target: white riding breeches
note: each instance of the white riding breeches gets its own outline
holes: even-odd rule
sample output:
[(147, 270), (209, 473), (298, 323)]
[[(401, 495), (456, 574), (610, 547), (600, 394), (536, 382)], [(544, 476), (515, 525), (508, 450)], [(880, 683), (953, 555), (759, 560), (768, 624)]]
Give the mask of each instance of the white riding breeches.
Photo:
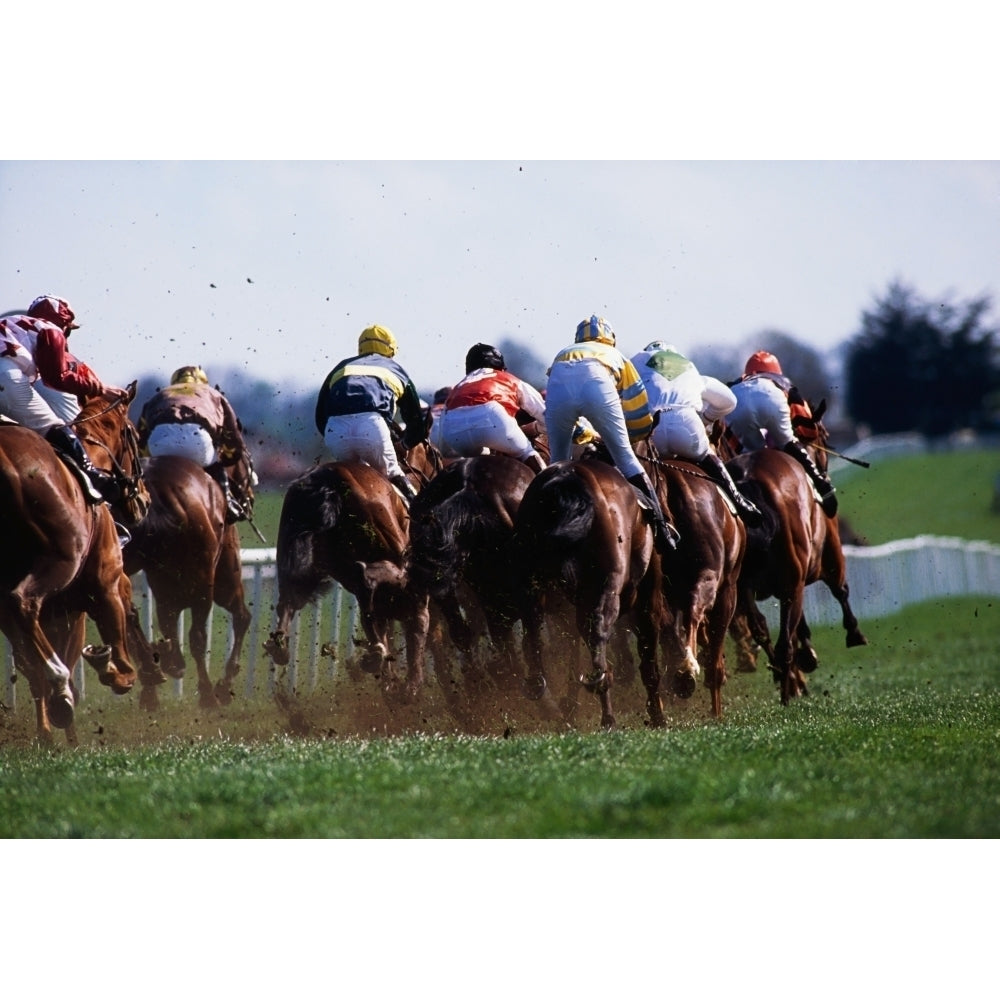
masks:
[(608, 449), (617, 468), (627, 478), (645, 473), (631, 446), (621, 402), (610, 373), (604, 365), (595, 361), (558, 362), (552, 366), (547, 384), (545, 419), (552, 463), (571, 458), (573, 444), (572, 435), (577, 419), (582, 416), (589, 421)]
[(217, 459), (217, 451), (207, 430), (198, 424), (162, 423), (153, 428), (149, 435), (147, 447), (151, 456), (170, 455), (185, 457), (204, 468), (214, 463)]
[(328, 417), (324, 435), (325, 445), (335, 461), (361, 461), (377, 469), (389, 478), (403, 474), (392, 441), (386, 421), (378, 413), (360, 413)]
[(437, 437), (443, 444), (439, 448), (443, 454), (461, 456), (474, 456), (483, 454), (485, 449), (524, 460), (534, 453), (534, 448), (513, 417), (498, 402), (491, 401), (477, 405), (465, 406), (445, 411), (436, 425), (439, 429)]
[(686, 406), (659, 411), (657, 422), (651, 435), (651, 439), (658, 452), (663, 455), (674, 454), (682, 458), (698, 462), (708, 454), (710, 445), (704, 422), (695, 408)]
[(36, 389), (40, 382), (34, 383), (11, 358), (0, 358), (0, 413), (21, 424), (44, 435), (50, 429), (65, 423)]
[(737, 400), (737, 404), (727, 417), (727, 425), (737, 437), (745, 450), (753, 451), (769, 446), (781, 448), (795, 439), (787, 398), (782, 390), (773, 382), (765, 378), (756, 378), (734, 384), (732, 390)]

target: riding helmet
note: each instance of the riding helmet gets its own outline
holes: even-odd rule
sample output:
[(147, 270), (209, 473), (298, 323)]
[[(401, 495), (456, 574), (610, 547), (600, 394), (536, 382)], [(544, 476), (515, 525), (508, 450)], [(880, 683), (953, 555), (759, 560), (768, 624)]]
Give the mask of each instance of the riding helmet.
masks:
[(396, 354), (398, 345), (395, 337), (389, 329), (378, 325), (374, 325), (365, 329), (359, 337), (358, 351), (360, 355), (370, 354), (374, 353), (391, 358)]
[(466, 374), (481, 368), (489, 368), (497, 370), (506, 370), (505, 360), (501, 352), (490, 344), (478, 343), (468, 350), (465, 361)]
[(577, 343), (588, 341), (596, 341), (615, 346), (616, 342), (616, 336), (611, 324), (604, 318), (593, 315), (587, 320), (581, 321), (577, 328), (575, 339)]
[(744, 376), (748, 376), (763, 373), (770, 373), (779, 375), (783, 374), (778, 360), (774, 354), (764, 351), (757, 351), (747, 360), (744, 371)]
[(36, 298), (29, 307), (26, 315), (55, 324), (67, 333), (80, 327), (75, 321), (75, 315), (66, 300), (50, 295), (44, 295)]
[(200, 366), (185, 366), (176, 370), (172, 375), (169, 384), (192, 383), (198, 383), (209, 384), (208, 376)]

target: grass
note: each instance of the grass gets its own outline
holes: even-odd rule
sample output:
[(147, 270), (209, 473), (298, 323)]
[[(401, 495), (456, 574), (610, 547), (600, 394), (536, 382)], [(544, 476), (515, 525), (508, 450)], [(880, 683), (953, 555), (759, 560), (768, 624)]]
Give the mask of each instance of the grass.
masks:
[[(106, 712), (101, 743), (72, 752), (9, 748), (0, 758), (0, 787), (4, 788), (0, 832), (4, 837), (169, 838), (991, 838), (1000, 834), (1000, 774), (994, 764), (1000, 731), (1000, 659), (994, 645), (1000, 607), (966, 598), (921, 606), (868, 626), (870, 647), (846, 651), (839, 629), (816, 629), (824, 663), (813, 677), (812, 696), (782, 708), (767, 673), (734, 676), (724, 691), (726, 716), (721, 722), (708, 718), (705, 692), (670, 710), (671, 728), (652, 732), (643, 725), (639, 693), (620, 691), (624, 725), (612, 734), (595, 732), (596, 708), (577, 731), (555, 731), (506, 720), (506, 730), (477, 738), (448, 732), (433, 722), (403, 736), (294, 736), (275, 707), (258, 708), (253, 726), (207, 718), (179, 727), (160, 721), (168, 736), (138, 739), (130, 727), (148, 724), (121, 702)], [(301, 709), (324, 723), (337, 723), (336, 708), (305, 698)]]
[(845, 468), (834, 476), (842, 512), (857, 532), (873, 545), (928, 534), (1000, 543), (1000, 513), (993, 511), (994, 482), (1000, 474), (1000, 457), (994, 450), (977, 449), (944, 452), (874, 461), (871, 469)]

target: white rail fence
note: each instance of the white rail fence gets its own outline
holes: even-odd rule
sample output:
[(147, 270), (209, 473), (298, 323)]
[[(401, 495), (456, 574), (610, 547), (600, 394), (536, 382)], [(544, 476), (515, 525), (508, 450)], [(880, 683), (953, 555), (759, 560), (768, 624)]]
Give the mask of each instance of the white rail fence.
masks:
[[(860, 622), (890, 615), (912, 604), (947, 596), (978, 595), (1000, 597), (1000, 545), (927, 535), (871, 547), (845, 546), (851, 605)], [(273, 692), (276, 683), (312, 691), (321, 680), (330, 679), (352, 652), (354, 635), (359, 632), (356, 601), (337, 585), (314, 606), (308, 606), (293, 622), (290, 638), (291, 665), (278, 675), (262, 647), (275, 625), (276, 584), (275, 549), (243, 549), (243, 573), (253, 618), (241, 656), (243, 671), (237, 681), (246, 697), (261, 691)], [(825, 586), (818, 582), (806, 590), (805, 613), (811, 625), (838, 624), (841, 618), (840, 607)], [(142, 574), (133, 579), (135, 601), (148, 636), (154, 637), (154, 604)], [(2, 661), (4, 666), (3, 703), (9, 710), (15, 707), (14, 669), (9, 646), (4, 640)], [(761, 605), (773, 629), (777, 623), (777, 602), (768, 601)], [(82, 697), (88, 680), (82, 664), (75, 665), (75, 679)], [(222, 655), (211, 656), (213, 681), (221, 675)], [(177, 640), (186, 647), (187, 614), (183, 615)], [(171, 681), (168, 685), (178, 697), (183, 694), (183, 681)], [(22, 680), (22, 698), (30, 704)], [(226, 653), (233, 637), (229, 629)], [(187, 677), (194, 679), (193, 665)], [(215, 608), (213, 616), (225, 613)]]

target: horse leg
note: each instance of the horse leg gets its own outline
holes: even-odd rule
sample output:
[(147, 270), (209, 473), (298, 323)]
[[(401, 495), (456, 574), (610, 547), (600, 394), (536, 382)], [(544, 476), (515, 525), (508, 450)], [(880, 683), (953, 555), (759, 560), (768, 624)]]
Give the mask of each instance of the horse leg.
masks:
[(811, 642), (811, 630), (803, 612), (797, 631), (797, 646), (794, 657), (795, 668), (804, 674), (814, 672), (818, 665), (818, 656)]
[(756, 662), (757, 652), (759, 648), (752, 638), (745, 616), (741, 614), (735, 614), (729, 626), (729, 634), (733, 641), (737, 655), (736, 673), (753, 673), (757, 670)]
[(706, 641), (702, 655), (705, 666), (705, 683), (711, 694), (713, 716), (721, 719), (722, 713), (721, 690), (726, 681), (725, 656), (725, 638), (735, 610), (736, 598), (735, 587), (724, 584), (717, 593), (715, 603), (706, 616)]
[(17, 588), (0, 607), (0, 627), (10, 642), (15, 662), (29, 681), (36, 704), (36, 730), (39, 741), (45, 744), (51, 740), (51, 725), (64, 730), (73, 723), (75, 700), (71, 683), (71, 674), (48, 640), (40, 623), (41, 601)]
[(407, 671), (405, 690), (406, 700), (411, 703), (415, 701), (424, 683), (424, 663), (430, 619), (429, 604), (429, 597), (426, 596), (417, 602), (417, 606), (406, 625)]
[(217, 708), (219, 704), (208, 672), (208, 617), (211, 606), (211, 599), (205, 600), (199, 599), (193, 603), (191, 610), (191, 622), (189, 630), (189, 648), (196, 667), (198, 681), (197, 686), (200, 707), (208, 709)]
[(581, 608), (578, 612), (578, 627), (581, 633), (587, 635), (587, 642), (591, 657), (592, 670), (589, 675), (580, 678), (580, 682), (589, 690), (597, 695), (601, 705), (601, 727), (606, 730), (614, 729), (616, 725), (610, 695), (614, 675), (607, 658), (607, 647), (614, 624), (617, 620), (620, 608), (618, 590), (608, 587), (602, 595), (595, 610), (589, 614)]
[(781, 691), (781, 703), (786, 706), (794, 698), (801, 694), (807, 694), (804, 680), (795, 663), (795, 651), (794, 646), (802, 616), (802, 601), (804, 585), (800, 583), (792, 587), (792, 596), (780, 601), (780, 624), (779, 635), (775, 648), (775, 668)]
[(639, 657), (639, 673), (647, 694), (646, 705), (651, 727), (662, 728), (667, 725), (659, 692), (661, 678), (656, 659), (657, 629), (652, 619), (640, 622), (636, 630), (637, 646)]
[(252, 614), (244, 602), (240, 600), (228, 607), (222, 605), (230, 613), (233, 629), (233, 644), (226, 662), (223, 676), (215, 686), (214, 693), (220, 705), (228, 705), (234, 697), (233, 682), (241, 668), (240, 662), (244, 641), (252, 620)]
[(822, 553), (822, 567), (821, 578), (841, 607), (842, 615), (842, 624), (846, 634), (846, 644), (848, 648), (867, 644), (867, 640), (860, 628), (849, 602), (849, 588), (846, 578), (846, 565), (838, 535), (835, 539), (828, 537)]
[[(214, 584), (214, 601), (230, 615), (233, 632), (233, 644), (226, 661), (223, 678), (215, 686), (215, 695), (221, 705), (230, 704), (234, 695), (232, 682), (241, 670), (240, 660), (246, 635), (252, 621), (252, 615), (245, 601), (237, 534), (233, 545), (225, 545), (216, 570)], [(236, 534), (236, 525), (229, 525), (228, 531)]]

